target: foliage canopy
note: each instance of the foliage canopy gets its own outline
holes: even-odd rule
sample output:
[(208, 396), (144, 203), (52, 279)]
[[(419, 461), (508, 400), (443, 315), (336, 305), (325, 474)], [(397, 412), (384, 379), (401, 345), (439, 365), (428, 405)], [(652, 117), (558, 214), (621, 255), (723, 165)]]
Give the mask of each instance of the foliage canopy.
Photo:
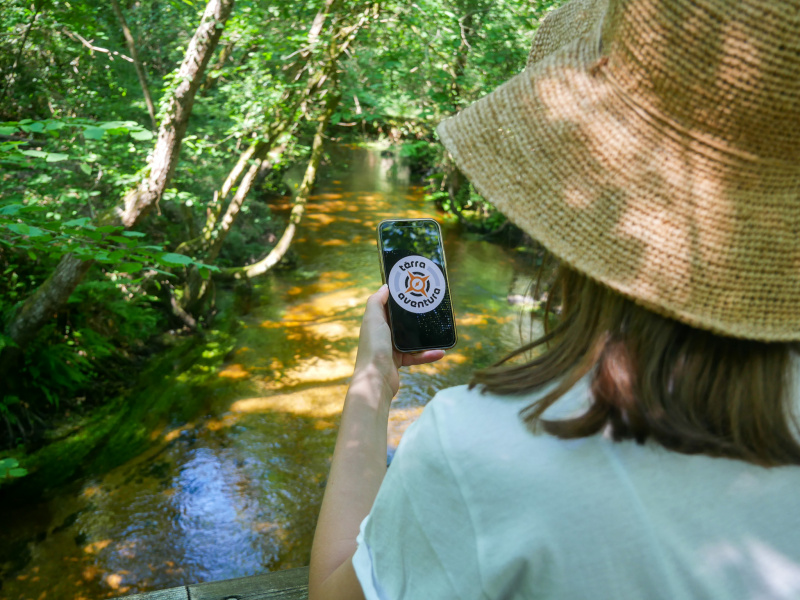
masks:
[[(193, 323), (201, 329), (213, 313), (206, 294), (211, 281), (227, 269), (258, 261), (265, 233), (274, 240), (286, 224), (270, 212), (269, 199), (289, 192), (280, 175), (293, 164), (309, 158), (314, 135), (353, 141), (382, 138), (405, 143), (403, 153), (429, 174), (432, 197), (453, 212), (477, 214), (490, 229), (504, 222), (468, 185), (453, 188), (452, 170), (437, 147), (433, 128), (442, 119), (475, 100), (523, 68), (532, 34), (542, 16), (562, 0), (434, 0), (367, 2), (360, 0), (236, 1), (231, 13), (215, 23), (221, 39), (209, 42), (210, 61), (196, 75), (196, 92), (188, 102), (175, 96), (184, 77), (179, 66), (195, 51), (202, 14), (226, 0), (143, 0), (107, 3), (84, 0), (5, 0), (0, 21), (0, 131), (0, 370), (16, 376), (0, 378), (0, 448), (26, 440), (42, 421), (69, 407), (103, 402), (120, 363), (133, 364), (147, 355), (155, 335)], [(156, 191), (154, 209), (131, 227), (119, 221), (126, 195), (148, 186), (178, 101), (189, 114), (185, 132), (175, 131), (169, 149), (176, 162)], [(68, 256), (86, 266), (65, 296), (24, 344), (16, 343), (20, 315), (40, 298)], [(153, 95), (159, 129), (153, 130), (145, 93)]]

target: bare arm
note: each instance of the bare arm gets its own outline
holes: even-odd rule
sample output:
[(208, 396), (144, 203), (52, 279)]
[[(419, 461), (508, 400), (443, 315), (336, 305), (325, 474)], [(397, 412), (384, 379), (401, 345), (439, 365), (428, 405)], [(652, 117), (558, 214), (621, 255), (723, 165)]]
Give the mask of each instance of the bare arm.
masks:
[(355, 370), (345, 401), (331, 468), (312, 547), (309, 587), (309, 600), (328, 600), (364, 598), (350, 560), (355, 552), (359, 525), (370, 511), (386, 471), (387, 427), (390, 404), (399, 387), (399, 367), (438, 361), (444, 354), (443, 350), (428, 351), (417, 354), (402, 354), (393, 349), (385, 308), (389, 296), (388, 287), (384, 286), (369, 298), (362, 324)]

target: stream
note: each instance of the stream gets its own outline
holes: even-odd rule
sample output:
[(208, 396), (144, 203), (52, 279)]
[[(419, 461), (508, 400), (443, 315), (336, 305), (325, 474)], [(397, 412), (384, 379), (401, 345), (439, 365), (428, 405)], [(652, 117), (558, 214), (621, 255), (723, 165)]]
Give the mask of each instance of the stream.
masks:
[[(297, 268), (269, 274), (255, 284), (254, 297), (236, 329), (235, 348), (215, 370), (214, 384), (201, 391), (201, 413), (168, 422), (150, 434), (151, 446), (137, 457), (99, 476), (67, 484), (46, 501), (0, 514), (0, 545), (5, 547), (6, 563), (0, 562), (0, 599), (71, 600), (101, 598), (308, 565), (312, 534), (330, 463), (340, 412), (354, 361), (358, 332), (365, 299), (381, 285), (374, 231), (380, 219), (434, 217), (441, 223), (460, 343), (440, 362), (405, 370), (389, 419), (389, 455), (436, 390), (466, 382), (474, 368), (486, 365), (520, 343), (520, 309), (508, 303), (509, 294), (523, 294), (530, 279), (529, 255), (492, 244), (475, 235), (464, 235), (457, 224), (444, 222), (432, 204), (424, 202), (422, 188), (410, 181), (409, 169), (387, 151), (333, 147), (331, 163), (323, 168), (292, 248), (297, 258)], [(286, 205), (272, 208), (278, 216), (288, 213)]]

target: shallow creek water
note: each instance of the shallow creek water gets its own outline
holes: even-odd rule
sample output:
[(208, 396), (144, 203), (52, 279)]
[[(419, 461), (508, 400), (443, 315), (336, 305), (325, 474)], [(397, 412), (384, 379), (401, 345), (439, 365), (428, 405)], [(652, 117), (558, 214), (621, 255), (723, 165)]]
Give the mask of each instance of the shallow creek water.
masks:
[[(151, 433), (152, 448), (100, 477), (72, 483), (46, 502), (0, 515), (0, 543), (13, 550), (10, 561), (3, 565), (0, 598), (50, 600), (99, 598), (248, 575), (307, 564), (314, 525), (327, 474), (343, 399), (355, 356), (358, 330), (365, 300), (380, 284), (374, 228), (382, 218), (437, 217), (432, 205), (424, 203), (422, 189), (409, 183), (408, 172), (397, 161), (374, 150), (335, 148), (331, 165), (324, 168), (293, 247), (298, 257), (298, 269), (269, 275), (257, 285), (255, 306), (240, 318), (235, 349), (218, 371), (215, 385), (207, 391), (203, 412), (191, 420), (171, 423)], [(519, 309), (509, 305), (506, 296), (523, 291), (531, 273), (524, 256), (459, 232), (456, 226), (443, 225), (445, 248), (460, 341), (438, 364), (410, 368), (403, 375), (389, 424), (390, 452), (436, 390), (466, 382), (471, 371), (519, 344)], [(286, 205), (275, 210), (285, 215)]]

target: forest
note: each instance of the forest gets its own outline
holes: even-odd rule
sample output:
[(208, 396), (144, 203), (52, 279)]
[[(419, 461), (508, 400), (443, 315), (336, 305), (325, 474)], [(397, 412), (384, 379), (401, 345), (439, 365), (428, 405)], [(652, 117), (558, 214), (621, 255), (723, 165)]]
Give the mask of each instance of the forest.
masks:
[[(145, 450), (160, 426), (183, 432), (207, 399), (186, 392), (200, 381), (220, 380), (228, 373), (244, 308), (295, 288), (270, 281), (276, 271), (289, 281), (319, 282), (338, 273), (319, 267), (312, 277), (296, 244), (303, 241), (333, 247), (350, 233), (320, 219), (320, 208), (337, 194), (316, 194), (321, 173), (346, 173), (355, 157), (390, 158), (403, 165), (426, 208), (480, 240), (519, 240), (508, 221), (477, 193), (446, 157), (433, 132), (437, 124), (522, 70), (537, 23), (560, 0), (303, 0), (268, 2), (261, 0), (3, 0), (0, 20), (0, 490), (10, 505), (51, 492), (77, 478), (100, 475)], [(153, 395), (166, 371), (190, 373), (168, 400)], [(0, 569), (13, 574), (23, 567), (0, 553)], [(342, 154), (342, 148), (374, 148), (372, 154)], [(275, 328), (289, 317), (277, 310), (270, 314)], [(287, 368), (270, 371), (265, 379), (286, 377)], [(260, 359), (275, 361), (267, 344)], [(477, 309), (468, 322), (486, 322)], [(105, 589), (121, 590), (105, 575)], [(382, 201), (380, 210), (393, 211), (392, 202)], [(175, 395), (184, 399), (176, 411)]]

